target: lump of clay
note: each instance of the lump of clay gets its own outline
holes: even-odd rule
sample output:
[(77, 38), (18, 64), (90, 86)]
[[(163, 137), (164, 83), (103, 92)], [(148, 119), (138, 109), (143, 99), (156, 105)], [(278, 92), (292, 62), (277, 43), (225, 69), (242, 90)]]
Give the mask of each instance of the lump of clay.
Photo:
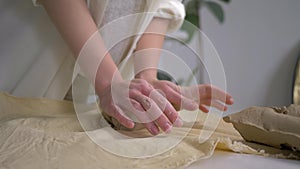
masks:
[(300, 105), (291, 105), (287, 107), (251, 107), (240, 112), (226, 117), (223, 119), (227, 122), (231, 122), (234, 126), (239, 132), (246, 141), (254, 142), (264, 144), (278, 148), (286, 148), (290, 149), (294, 151), (300, 151)]

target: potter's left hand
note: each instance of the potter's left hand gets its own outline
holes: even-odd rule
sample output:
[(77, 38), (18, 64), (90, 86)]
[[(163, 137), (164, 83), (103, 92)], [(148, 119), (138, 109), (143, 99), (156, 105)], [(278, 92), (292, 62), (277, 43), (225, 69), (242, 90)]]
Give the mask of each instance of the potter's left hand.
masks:
[(175, 107), (180, 109), (195, 110), (195, 105), (204, 112), (208, 112), (209, 111), (208, 107), (212, 106), (222, 111), (226, 111), (228, 109), (227, 105), (232, 105), (234, 102), (232, 96), (224, 91), (216, 87), (209, 84), (203, 84), (189, 87), (185, 87), (179, 86), (169, 81), (161, 80), (154, 80), (150, 82), (154, 88), (162, 92), (165, 96)]

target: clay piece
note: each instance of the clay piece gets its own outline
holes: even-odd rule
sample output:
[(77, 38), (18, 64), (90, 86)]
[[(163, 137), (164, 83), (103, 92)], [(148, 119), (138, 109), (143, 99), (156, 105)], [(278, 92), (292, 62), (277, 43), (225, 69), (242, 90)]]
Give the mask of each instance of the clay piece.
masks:
[(300, 152), (300, 105), (291, 105), (286, 107), (251, 107), (240, 112), (235, 114), (230, 115), (224, 118), (225, 121), (232, 123), (236, 130), (240, 131), (239, 132), (246, 141), (253, 142), (270, 146), (281, 149), (289, 149), (295, 152)]

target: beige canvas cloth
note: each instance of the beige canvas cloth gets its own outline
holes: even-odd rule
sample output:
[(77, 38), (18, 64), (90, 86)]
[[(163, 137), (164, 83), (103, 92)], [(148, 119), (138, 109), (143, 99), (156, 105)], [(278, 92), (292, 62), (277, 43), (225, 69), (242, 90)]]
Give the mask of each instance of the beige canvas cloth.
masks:
[[(199, 143), (198, 138), (203, 122), (200, 121), (195, 124), (188, 135), (174, 148), (162, 154), (149, 158), (138, 159), (121, 157), (106, 151), (92, 141), (82, 129), (77, 119), (72, 102), (43, 99), (19, 98), (0, 93), (0, 166), (7, 168), (21, 169), (57, 168), (70, 169), (83, 168), (87, 169), (91, 168), (107, 168), (111, 169), (124, 168), (177, 168), (185, 166), (201, 159), (209, 158), (213, 153), (215, 149), (219, 149), (229, 151), (262, 155), (269, 155), (266, 147), (255, 145), (243, 142), (241, 137), (231, 124), (222, 121), (210, 139), (203, 143)], [(133, 142), (143, 138), (132, 138), (125, 140), (119, 140), (115, 139), (107, 132), (107, 128), (100, 128), (93, 131), (98, 133), (100, 137), (106, 137), (107, 141), (116, 142), (120, 141)], [(272, 154), (276, 154), (277, 157), (294, 158), (289, 151), (286, 155), (283, 151), (275, 149), (269, 149)], [(147, 131), (142, 130), (136, 131), (122, 131), (123, 133), (134, 136), (143, 134), (147, 135)], [(182, 132), (181, 128), (174, 128), (172, 132), (174, 134)]]

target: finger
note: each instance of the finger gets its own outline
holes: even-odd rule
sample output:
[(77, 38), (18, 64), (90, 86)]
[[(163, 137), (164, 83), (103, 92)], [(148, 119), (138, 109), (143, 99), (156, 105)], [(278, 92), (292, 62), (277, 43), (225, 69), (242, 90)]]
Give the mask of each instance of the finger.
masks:
[(198, 102), (200, 100), (199, 95), (199, 90), (198, 86), (189, 86), (187, 87), (181, 87), (181, 91), (180, 93), (185, 97), (193, 100)]
[(171, 123), (166, 116), (162, 114), (160, 117), (155, 120), (156, 124), (166, 133), (169, 133), (172, 129), (172, 125)]
[(198, 104), (194, 101), (191, 99), (185, 97), (179, 93), (171, 89), (166, 92), (166, 96), (169, 101), (178, 106), (179, 105), (181, 109), (192, 110), (196, 110), (198, 108)]
[(211, 85), (198, 85), (199, 89), (200, 101), (202, 100), (200, 99), (209, 99), (214, 100), (212, 99), (218, 100), (227, 104), (233, 104), (233, 101), (232, 96), (224, 91), (223, 90)]
[(215, 100), (205, 100), (200, 103), (203, 105), (214, 107), (220, 110), (221, 111), (226, 111), (227, 110), (227, 106), (226, 106)]
[(146, 80), (142, 79), (136, 79), (132, 80), (132, 81), (130, 85), (130, 88), (133, 89), (140, 91), (141, 93), (147, 96), (149, 96), (152, 91), (153, 90), (154, 90), (153, 86), (149, 84)]
[(160, 131), (156, 124), (153, 122), (149, 123), (144, 123), (144, 125), (149, 132), (153, 135), (155, 135), (159, 134), (159, 130)]
[(226, 104), (230, 105), (234, 104), (234, 100), (231, 95), (227, 100), (226, 98)]
[(209, 111), (206, 107), (205, 105), (201, 104), (199, 107), (199, 109), (205, 113), (208, 113)]
[(154, 101), (169, 120), (172, 124), (173, 123), (177, 120), (178, 116), (178, 113), (169, 101), (157, 90), (153, 90), (150, 95), (150, 98)]
[[(155, 102), (150, 98), (140, 92), (136, 90), (131, 90), (129, 94), (129, 97), (132, 99), (136, 100), (143, 108), (143, 110), (147, 111), (152, 122), (153, 121), (157, 119), (157, 118), (163, 114), (162, 112)], [(143, 123), (146, 123), (150, 121), (148, 121), (143, 121)], [(164, 100), (160, 101), (163, 102), (163, 101)]]
[(134, 123), (133, 121), (126, 116), (122, 110), (123, 109), (121, 109), (117, 106), (112, 106), (111, 109), (111, 113), (110, 111), (111, 116), (115, 118), (119, 123), (128, 128), (133, 128), (135, 124)]
[[(130, 100), (130, 104), (125, 106), (124, 108), (126, 111), (126, 112), (130, 113), (131, 117), (135, 121), (139, 123), (149, 123), (153, 121), (150, 116), (147, 112), (139, 102), (134, 99), (130, 98), (132, 99), (128, 99)], [(134, 119), (135, 118), (137, 119)]]
[(197, 109), (198, 105), (196, 102), (188, 98), (181, 94), (182, 92), (180, 87), (175, 84), (171, 82), (166, 82), (167, 86), (168, 87), (164, 87), (164, 91), (168, 100), (175, 105), (173, 106), (180, 109), (194, 110)]
[(181, 127), (182, 125), (182, 120), (180, 118), (178, 113), (173, 106), (169, 103), (166, 106), (166, 107), (164, 111), (165, 116), (168, 118), (171, 123), (178, 127)]
[(150, 119), (147, 113), (144, 109), (140, 103), (133, 99), (131, 99), (131, 102), (132, 104), (136, 110), (132, 110), (132, 111), (136, 117), (137, 117), (139, 121), (143, 121), (142, 122), (146, 128), (152, 135), (156, 135), (159, 134), (159, 129), (156, 124), (152, 121)]
[(178, 127), (182, 127), (183, 125), (183, 121), (181, 117), (179, 115), (173, 124), (173, 126)]
[(158, 126), (165, 132), (169, 132), (172, 128), (171, 122), (169, 120), (163, 113), (156, 103), (150, 98), (144, 95), (138, 95), (134, 97), (143, 107), (149, 115), (152, 121), (155, 121)]

